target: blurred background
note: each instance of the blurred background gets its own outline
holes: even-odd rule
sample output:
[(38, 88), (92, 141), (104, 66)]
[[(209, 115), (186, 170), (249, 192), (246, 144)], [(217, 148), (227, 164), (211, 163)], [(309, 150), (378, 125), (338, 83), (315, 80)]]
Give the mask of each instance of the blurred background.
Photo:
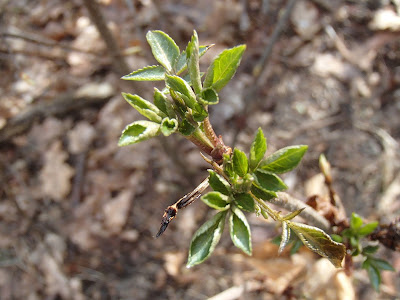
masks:
[(207, 176), (207, 166), (194, 146), (178, 136), (156, 138), (133, 146), (118, 148), (117, 141), (125, 124), (143, 118), (122, 99), (121, 91), (137, 94), (151, 101), (154, 83), (123, 82), (120, 77), (143, 66), (157, 64), (144, 37), (148, 30), (160, 29), (168, 33), (184, 50), (194, 29), (198, 32), (201, 45), (215, 44), (202, 59), (203, 70), (222, 49), (245, 43), (247, 48), (237, 73), (231, 82), (220, 94), (220, 103), (211, 110), (211, 122), (227, 144), (248, 151), (257, 127), (262, 128), (268, 140), (268, 154), (287, 145), (308, 144), (309, 150), (300, 166), (284, 176), (291, 195), (304, 200), (313, 195), (327, 193), (318, 166), (318, 156), (323, 152), (332, 165), (335, 189), (343, 201), (348, 215), (355, 211), (368, 221), (392, 222), (399, 217), (400, 207), (400, 5), (398, 0), (315, 0), (311, 1), (245, 0), (194, 1), (110, 0), (0, 0), (0, 299), (204, 299), (224, 300), (231, 299), (399, 299), (400, 254), (382, 248), (378, 254), (392, 263), (397, 272), (383, 272), (381, 294), (372, 290), (365, 270), (360, 269), (361, 261), (355, 261), (356, 271), (349, 277), (304, 248), (294, 255), (277, 255), (277, 246), (269, 241), (280, 233), (274, 222), (252, 215), (248, 216), (252, 231), (254, 253), (251, 258), (234, 248), (226, 231), (213, 255), (203, 264), (190, 269), (185, 267), (191, 235), (213, 213), (200, 200), (183, 210), (160, 238), (154, 239), (165, 208), (190, 191)]

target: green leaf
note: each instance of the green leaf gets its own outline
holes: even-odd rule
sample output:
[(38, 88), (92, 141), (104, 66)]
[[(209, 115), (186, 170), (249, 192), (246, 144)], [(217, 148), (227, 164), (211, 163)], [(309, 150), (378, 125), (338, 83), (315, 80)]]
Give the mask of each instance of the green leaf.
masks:
[(164, 118), (161, 123), (161, 132), (162, 132), (164, 136), (168, 136), (175, 132), (178, 128), (178, 122), (176, 119)]
[[(185, 71), (187, 67), (187, 55), (185, 49), (179, 56), (177, 60), (176, 69), (176, 74), (178, 75)], [(199, 46), (199, 57), (201, 57), (214, 45), (208, 45), (206, 46)]]
[(152, 50), (153, 55), (158, 62), (163, 66), (170, 72), (172, 72), (175, 66), (178, 57), (180, 53), (179, 48), (171, 37), (170, 37), (165, 33), (161, 31), (150, 31), (146, 34), (146, 38)]
[(362, 226), (363, 222), (362, 218), (357, 214), (353, 212), (351, 216), (350, 222), (350, 226), (353, 230), (357, 230), (358, 229)]
[(166, 75), (166, 82), (169, 87), (173, 90), (185, 96), (186, 97), (181, 97), (185, 100), (185, 104), (192, 109), (195, 109), (195, 105), (197, 104), (196, 99), (196, 97), (193, 91), (190, 86), (185, 80), (178, 76), (174, 76)]
[(370, 257), (370, 264), (376, 268), (380, 270), (395, 271), (395, 270), (391, 264), (384, 260), (373, 257)]
[(232, 207), (230, 216), (229, 221), (231, 238), (235, 246), (245, 252), (246, 254), (251, 255), (252, 252), (251, 235), (250, 227), (247, 221), (245, 216), (241, 210), (236, 207)]
[(248, 170), (248, 162), (246, 154), (242, 151), (236, 148), (235, 148), (233, 152), (233, 154), (232, 158), (234, 171), (241, 177), (243, 177), (247, 174)]
[(282, 222), (282, 230), (281, 241), (279, 246), (278, 253), (282, 253), (282, 252), (287, 245), (290, 239), (290, 233), (291, 229), (288, 227), (286, 222)]
[(341, 243), (343, 242), (343, 238), (339, 235), (335, 234), (331, 234), (331, 238), (336, 242)]
[(239, 193), (234, 195), (234, 199), (235, 203), (239, 208), (249, 212), (255, 212), (256, 210), (256, 206), (254, 200), (249, 193)]
[(166, 115), (161, 111), (159, 110), (157, 106), (146, 100), (137, 95), (134, 95), (126, 93), (122, 93), (122, 95), (127, 102), (133, 107), (141, 114), (146, 117), (151, 121), (158, 123), (160, 123), (162, 119)]
[(251, 186), (251, 191), (253, 194), (255, 196), (260, 199), (262, 199), (266, 201), (270, 200), (277, 197), (276, 193), (272, 191), (267, 191), (262, 189), (258, 187), (253, 183), (252, 188)]
[(208, 115), (208, 113), (200, 103), (196, 103), (195, 106), (195, 108), (193, 110), (193, 119), (198, 122), (202, 122)]
[(188, 136), (192, 134), (196, 129), (192, 124), (185, 119), (181, 121), (179, 128), (179, 132), (186, 136)]
[(208, 69), (205, 77), (204, 84), (204, 88), (212, 87), (218, 92), (229, 82), (234, 75), (240, 63), (241, 58), (246, 47), (245, 45), (240, 45), (233, 48), (225, 50), (214, 60)]
[(127, 125), (123, 131), (118, 143), (119, 146), (126, 146), (132, 144), (138, 143), (158, 135), (160, 132), (160, 124), (149, 121), (141, 120), (142, 121), (137, 121)]
[(379, 248), (379, 246), (377, 245), (375, 246), (369, 245), (365, 247), (364, 247), (362, 251), (363, 254), (366, 255), (371, 255), (375, 253), (376, 253), (376, 252)]
[(363, 262), (362, 267), (362, 268), (366, 269), (371, 283), (375, 291), (379, 292), (379, 288), (381, 283), (381, 278), (379, 269), (370, 264), (370, 260), (368, 258)]
[(213, 190), (221, 193), (225, 195), (230, 195), (230, 189), (231, 191), (230, 185), (223, 177), (212, 170), (208, 170), (209, 174), (209, 183)]
[(345, 255), (346, 248), (343, 244), (333, 241), (330, 236), (320, 229), (315, 227), (299, 223), (288, 221), (286, 221), (287, 224), (296, 234), (309, 249), (315, 252), (324, 257), (328, 258), (332, 264), (336, 267), (341, 267), (341, 263)]
[(260, 127), (258, 130), (250, 149), (250, 164), (249, 162), (250, 171), (254, 171), (264, 156), (265, 153), (267, 149), (267, 146), (266, 139)]
[(205, 105), (214, 105), (218, 103), (219, 101), (219, 97), (217, 92), (212, 88), (206, 88), (208, 89), (203, 89), (201, 93), (201, 96), (198, 101)]
[(194, 90), (196, 94), (200, 93), (202, 89), (201, 82), (200, 70), (199, 65), (199, 46), (197, 32), (195, 31), (194, 30), (192, 38), (187, 47), (186, 53), (187, 57), (187, 65), (190, 77), (190, 80)]
[(165, 94), (160, 91), (156, 88), (154, 88), (154, 104), (158, 109), (171, 118), (176, 118), (176, 114), (174, 111), (170, 102), (167, 98)]
[(292, 219), (301, 213), (305, 208), (300, 208), (302, 209), (299, 209), (293, 212), (289, 213), (283, 217), (282, 216), (282, 220), (290, 220)]
[(192, 239), (190, 247), (188, 260), (187, 265), (188, 268), (201, 263), (211, 255), (219, 241), (223, 231), (227, 211), (222, 211), (217, 214), (211, 219), (204, 223), (195, 233)]
[(376, 222), (371, 222), (360, 227), (358, 231), (358, 234), (361, 236), (363, 236), (371, 234), (376, 229), (379, 224), (379, 222), (375, 221)]
[(264, 160), (260, 162), (259, 168), (264, 169), (262, 170), (268, 171), (279, 174), (287, 172), (293, 169), (298, 165), (309, 146), (303, 145), (298, 145), (296, 146), (292, 146), (286, 147), (281, 149), (269, 156)]
[(260, 170), (255, 173), (256, 178), (255, 182), (257, 187), (258, 187), (265, 191), (279, 191), (287, 189), (287, 187), (285, 183), (276, 175), (262, 170)]
[(213, 191), (206, 194), (201, 197), (201, 200), (206, 204), (212, 208), (223, 211), (224, 210), (228, 209), (230, 205), (229, 201), (229, 197), (219, 192), (217, 192)]
[(159, 65), (155, 65), (153, 66), (148, 66), (138, 70), (134, 71), (131, 73), (122, 77), (120, 78), (124, 80), (145, 81), (159, 81), (164, 80), (165, 74), (165, 68)]

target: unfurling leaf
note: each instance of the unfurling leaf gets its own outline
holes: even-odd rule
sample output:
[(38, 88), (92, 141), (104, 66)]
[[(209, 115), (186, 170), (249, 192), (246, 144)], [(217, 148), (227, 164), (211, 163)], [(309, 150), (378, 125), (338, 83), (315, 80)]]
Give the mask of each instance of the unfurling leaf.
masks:
[(241, 58), (246, 47), (245, 45), (240, 45), (233, 48), (225, 50), (214, 60), (208, 69), (206, 75), (204, 82), (204, 88), (212, 87), (218, 92), (229, 82), (235, 73), (240, 63)]
[(225, 195), (230, 195), (230, 189), (231, 191), (230, 185), (223, 177), (212, 170), (208, 170), (209, 174), (210, 174), (209, 179), (209, 183), (213, 190), (221, 193)]
[(234, 199), (235, 203), (239, 208), (249, 212), (254, 212), (256, 211), (256, 207), (255, 203), (253, 199), (249, 193), (239, 193), (234, 195)]
[(260, 188), (265, 191), (281, 191), (287, 189), (286, 185), (278, 176), (274, 174), (269, 172), (265, 172), (264, 170), (259, 170), (255, 173), (256, 177), (256, 186)]
[(178, 92), (187, 98), (182, 97), (185, 102), (186, 105), (192, 109), (195, 109), (196, 99), (196, 97), (193, 91), (188, 83), (180, 77), (178, 76), (172, 76), (166, 75), (166, 82), (168, 86), (176, 92)]
[(176, 119), (164, 118), (161, 123), (161, 132), (162, 132), (164, 136), (168, 136), (175, 132), (178, 128), (178, 122)]
[(159, 110), (157, 106), (146, 100), (137, 95), (133, 95), (126, 93), (122, 93), (122, 95), (127, 102), (133, 107), (141, 114), (146, 117), (151, 121), (158, 123), (160, 123), (163, 117), (167, 116), (163, 113), (163, 112)]
[(260, 162), (259, 168), (264, 169), (262, 170), (268, 171), (279, 174), (287, 172), (293, 169), (298, 165), (308, 148), (308, 146), (304, 145), (298, 145), (296, 146), (291, 146), (283, 148), (270, 155), (264, 160)]
[[(187, 56), (186, 51), (182, 51), (177, 60), (176, 69), (176, 74), (178, 75), (185, 71), (187, 67)], [(213, 45), (208, 45), (206, 46), (199, 46), (199, 58), (203, 56)]]
[(199, 65), (199, 48), (198, 37), (196, 31), (194, 31), (193, 34), (192, 38), (187, 47), (186, 53), (187, 55), (187, 65), (190, 77), (190, 81), (196, 94), (200, 93), (202, 89), (201, 83), (201, 79)]
[(281, 241), (280, 243), (278, 252), (281, 253), (287, 245), (290, 239), (290, 231), (291, 231), (286, 222), (282, 222), (282, 230)]
[(232, 159), (233, 164), (233, 168), (236, 174), (237, 174), (241, 177), (243, 177), (247, 174), (248, 170), (248, 160), (245, 153), (242, 151), (236, 148), (235, 148), (233, 152)]
[(243, 212), (237, 207), (232, 207), (231, 214), (229, 219), (230, 231), (231, 238), (235, 246), (245, 252), (246, 254), (251, 255), (252, 252), (251, 235), (250, 227)]
[(166, 96), (160, 91), (156, 88), (154, 90), (154, 105), (165, 114), (171, 118), (176, 118), (176, 114), (173, 109), (171, 104), (168, 100)]
[(154, 65), (156, 66), (150, 66), (134, 71), (131, 73), (122, 77), (121, 79), (125, 80), (144, 81), (159, 81), (164, 80), (165, 74), (165, 68), (159, 65)]
[(201, 263), (211, 255), (219, 241), (223, 231), (226, 217), (228, 211), (222, 211), (217, 214), (211, 219), (204, 223), (195, 233), (192, 239), (190, 247), (188, 260), (187, 265), (188, 268)]
[(266, 138), (265, 138), (261, 129), (262, 128), (259, 128), (253, 142), (252, 143), (250, 151), (250, 158), (249, 165), (250, 171), (254, 171), (255, 170), (262, 159), (263, 158), (267, 148)]
[(219, 101), (219, 97), (217, 92), (212, 88), (206, 88), (208, 89), (203, 89), (203, 91), (201, 93), (201, 97), (199, 98), (199, 102), (205, 105), (214, 105), (218, 103)]
[(214, 191), (206, 194), (201, 197), (201, 200), (210, 207), (222, 211), (228, 209), (230, 204), (228, 200), (228, 196), (225, 195), (219, 192)]
[(343, 244), (333, 241), (330, 236), (320, 229), (315, 227), (299, 223), (288, 221), (286, 221), (287, 224), (296, 234), (309, 249), (330, 260), (331, 263), (336, 267), (341, 267), (341, 263), (345, 255), (346, 248)]
[(179, 47), (176, 44), (174, 40), (165, 33), (161, 31), (150, 31), (146, 34), (146, 38), (152, 50), (153, 55), (158, 62), (163, 66), (171, 73), (175, 67), (177, 59), (180, 53)]
[(149, 121), (141, 120), (142, 121), (137, 121), (127, 125), (123, 131), (118, 143), (119, 146), (126, 146), (132, 144), (138, 143), (142, 141), (146, 140), (158, 135), (160, 132), (160, 124)]

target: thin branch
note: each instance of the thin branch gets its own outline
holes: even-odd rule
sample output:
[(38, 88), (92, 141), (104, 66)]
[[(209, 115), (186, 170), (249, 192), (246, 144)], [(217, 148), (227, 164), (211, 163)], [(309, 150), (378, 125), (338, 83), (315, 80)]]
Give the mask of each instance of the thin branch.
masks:
[(121, 53), (116, 40), (107, 25), (104, 17), (101, 11), (99, 4), (94, 0), (83, 0), (84, 4), (88, 10), (91, 21), (94, 23), (98, 31), (102, 37), (107, 47), (109, 53), (112, 59), (112, 62), (117, 72), (123, 75), (129, 73), (130, 71)]
[(271, 199), (270, 202), (278, 206), (286, 209), (289, 211), (294, 211), (305, 208), (300, 215), (302, 217), (309, 222), (323, 230), (327, 232), (331, 232), (332, 230), (330, 225), (328, 221), (321, 215), (311, 207), (300, 200), (293, 197), (286, 193), (282, 192), (277, 192), (278, 198)]

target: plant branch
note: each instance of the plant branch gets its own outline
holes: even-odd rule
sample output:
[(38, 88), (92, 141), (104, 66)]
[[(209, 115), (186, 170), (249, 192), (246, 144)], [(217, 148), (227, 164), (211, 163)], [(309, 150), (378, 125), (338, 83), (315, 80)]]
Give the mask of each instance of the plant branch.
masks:
[(330, 225), (328, 221), (314, 209), (300, 200), (295, 198), (284, 192), (277, 192), (277, 197), (268, 201), (274, 204), (286, 209), (290, 211), (294, 211), (305, 208), (302, 212), (300, 216), (309, 222), (323, 230), (327, 232), (331, 232), (332, 230)]

